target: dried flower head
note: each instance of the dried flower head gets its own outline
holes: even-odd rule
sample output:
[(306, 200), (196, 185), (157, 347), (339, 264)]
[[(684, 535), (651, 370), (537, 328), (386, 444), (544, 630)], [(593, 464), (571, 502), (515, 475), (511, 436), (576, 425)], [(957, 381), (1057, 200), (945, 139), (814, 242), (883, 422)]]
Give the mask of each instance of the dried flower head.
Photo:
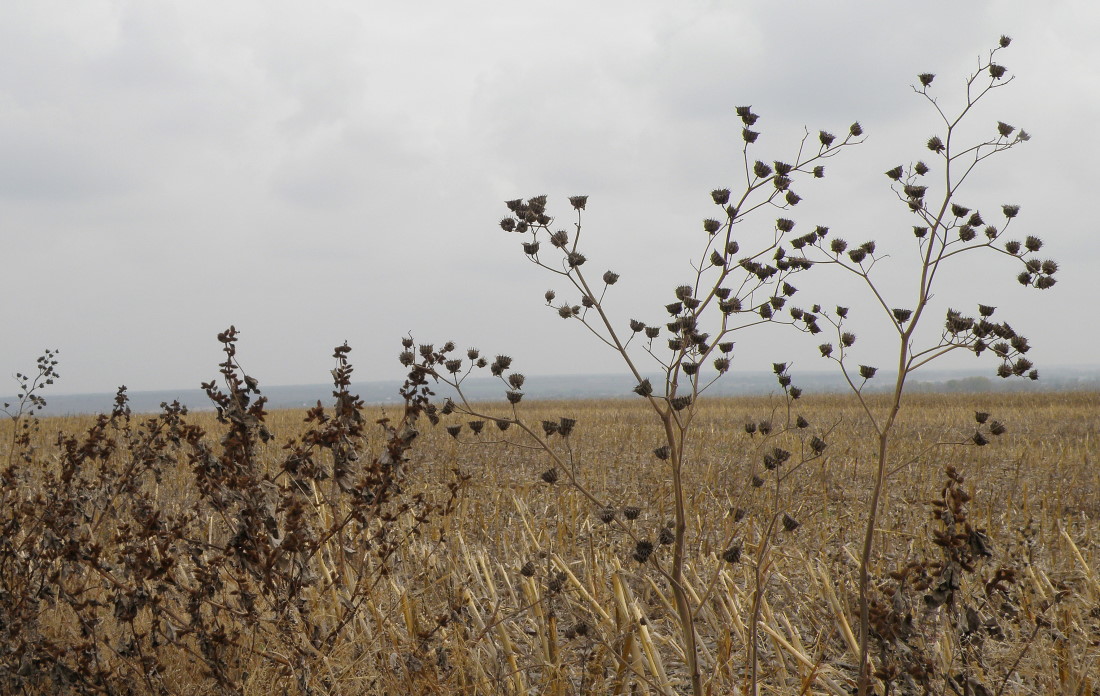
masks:
[(739, 562), (742, 554), (742, 542), (737, 540), (722, 553), (722, 557), (725, 562), (732, 564)]
[(548, 484), (554, 485), (559, 479), (559, 474), (557, 468), (552, 468), (543, 472), (540, 476), (541, 480)]
[(923, 87), (929, 87), (932, 83), (936, 75), (929, 73), (923, 73), (918, 75), (918, 79)]
[(583, 210), (585, 209), (588, 197), (587, 195), (569, 196), (569, 201), (572, 206), (575, 210)]
[(874, 377), (877, 372), (877, 368), (869, 366), (863, 365), (859, 365), (859, 372), (860, 376), (864, 379), (870, 379)]
[(712, 199), (716, 205), (724, 205), (728, 204), (730, 197), (730, 190), (726, 189), (716, 189), (711, 192)]
[(635, 506), (627, 506), (623, 508), (623, 515), (626, 519), (631, 521), (636, 520), (639, 516), (641, 511), (639, 507)]

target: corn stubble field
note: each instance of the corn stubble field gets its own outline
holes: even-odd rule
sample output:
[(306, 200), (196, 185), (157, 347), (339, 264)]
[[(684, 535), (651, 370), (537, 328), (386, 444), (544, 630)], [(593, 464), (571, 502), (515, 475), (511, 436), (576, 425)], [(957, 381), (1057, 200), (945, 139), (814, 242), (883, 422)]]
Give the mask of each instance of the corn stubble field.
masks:
[[(666, 468), (652, 456), (660, 435), (642, 404), (632, 401), (530, 403), (521, 409), (527, 422), (575, 418), (573, 433), (550, 441), (574, 460), (579, 481), (615, 509), (596, 509), (575, 487), (543, 481), (547, 460), (538, 450), (493, 443), (508, 435), (489, 424), (476, 436), (465, 426), (457, 438), (423, 420), (393, 494), (400, 503), (358, 516), (337, 492), (335, 462), (314, 456), (319, 470), (298, 503), (275, 495), (270, 520), (253, 519), (227, 501), (249, 488), (247, 480), (219, 498), (194, 470), (203, 441), (209, 468), (222, 450), (239, 446), (211, 413), (101, 421), (86, 416), (42, 421), (33, 465), (7, 470), (3, 494), (3, 683), (7, 693), (71, 693), (678, 694), (687, 687), (670, 588), (651, 567), (666, 561), (662, 533), (671, 515)], [(940, 682), (959, 694), (1093, 694), (1100, 679), (1100, 470), (1096, 466), (1098, 393), (909, 397), (892, 457), (897, 464), (881, 523), (874, 572), (875, 669), (894, 670), (891, 693), (919, 693), (920, 669), (967, 678)], [(775, 446), (798, 448), (799, 428), (778, 439), (746, 432), (745, 423), (785, 422), (788, 402), (763, 397), (704, 401), (685, 477), (689, 511), (688, 590), (696, 600), (703, 675), (708, 694), (744, 693), (748, 678), (748, 644), (757, 588), (761, 694), (847, 694), (857, 675), (858, 552), (874, 453), (862, 409), (850, 396), (808, 396), (794, 404), (814, 432), (828, 432), (826, 455), (780, 477), (759, 463)], [(255, 488), (293, 488), (310, 478), (286, 464), (301, 445), (283, 446), (303, 432), (325, 432), (301, 412), (279, 411), (265, 416), (272, 439), (255, 441), (254, 461), (269, 468)], [(963, 567), (944, 596), (942, 573), (948, 524), (966, 529)], [(986, 447), (972, 446), (976, 410), (988, 411), (1009, 430)], [(365, 409), (363, 426), (375, 460), (383, 443), (375, 409)], [(654, 548), (642, 563), (619, 521)], [(65, 487), (63, 459), (86, 453)], [(58, 431), (77, 436), (65, 456), (55, 443)], [(245, 542), (247, 522), (272, 543)], [(56, 499), (63, 489), (79, 502), (59, 512)], [(48, 567), (35, 566), (32, 553), (52, 554)], [(23, 528), (12, 528), (14, 509), (23, 509)], [(771, 524), (774, 541), (764, 550), (760, 542)], [(143, 459), (128, 442), (158, 453)], [(120, 485), (103, 472), (127, 471)], [(223, 478), (257, 475), (222, 470)], [(508, 417), (508, 406), (484, 406)], [(33, 505), (50, 512), (35, 519)]]

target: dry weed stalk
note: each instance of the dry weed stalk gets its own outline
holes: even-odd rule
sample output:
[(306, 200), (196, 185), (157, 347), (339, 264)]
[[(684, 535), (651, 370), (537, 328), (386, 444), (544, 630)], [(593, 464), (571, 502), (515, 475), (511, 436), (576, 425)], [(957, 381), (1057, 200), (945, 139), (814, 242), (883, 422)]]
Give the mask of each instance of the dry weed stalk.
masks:
[[(511, 357), (498, 356), (491, 362), (473, 348), (463, 358), (455, 354), (455, 344), (414, 346), (408, 338), (400, 361), (452, 387), (456, 396), (439, 410), (442, 416), (457, 414), (473, 419), (465, 425), (478, 442), (494, 441), (543, 451), (553, 464), (540, 477), (551, 487), (560, 481), (573, 487), (589, 501), (593, 516), (628, 537), (632, 560), (651, 569), (670, 586), (679, 627), (678, 643), (692, 694), (704, 694), (704, 672), (712, 675), (715, 665), (702, 666), (696, 623), (700, 600), (686, 588), (685, 561), (692, 546), (684, 487), (687, 445), (691, 440), (700, 398), (731, 366), (734, 334), (766, 324), (787, 324), (811, 334), (819, 333), (818, 306), (792, 310), (790, 320), (779, 314), (797, 291), (790, 281), (813, 264), (799, 252), (809, 237), (791, 238), (795, 222), (782, 216), (760, 240), (737, 234), (750, 215), (764, 209), (791, 210), (802, 198), (792, 189), (796, 177), (823, 178), (824, 161), (861, 140), (862, 127), (854, 122), (842, 139), (822, 130), (812, 144), (808, 132), (791, 162), (750, 160), (749, 148), (760, 134), (752, 129), (760, 118), (747, 106), (736, 109), (743, 124), (744, 187), (736, 195), (727, 188), (711, 191), (711, 200), (722, 213), (702, 223), (706, 237), (690, 283), (677, 285), (663, 311), (669, 318), (665, 322), (619, 321), (612, 318), (603, 303), (608, 290), (620, 280), (619, 273), (588, 274), (587, 258), (580, 249), (587, 195), (568, 199), (576, 215), (572, 232), (554, 227), (545, 196), (506, 202), (510, 214), (499, 223), (504, 231), (529, 236), (521, 246), (529, 261), (567, 284), (574, 298), (560, 302), (556, 290), (546, 291), (545, 302), (561, 319), (577, 321), (620, 358), (636, 384), (633, 392), (645, 400), (663, 434), (652, 454), (668, 471), (672, 518), (648, 530), (632, 523), (643, 510), (631, 504), (623, 509), (596, 494), (584, 482), (569, 438), (577, 422), (568, 417), (536, 424), (525, 421), (519, 407), (525, 377), (511, 370)], [(775, 439), (769, 450), (759, 452), (763, 466), (745, 481), (758, 488), (771, 477), (774, 508), (757, 545), (757, 597), (753, 612), (759, 616), (759, 592), (767, 572), (769, 539), (781, 528), (791, 533), (800, 523), (781, 503), (785, 477), (822, 455), (826, 445), (821, 433), (812, 434), (807, 421), (793, 413), (791, 403), (801, 395), (782, 363), (773, 369), (787, 402), (785, 422), (759, 427), (763, 440)], [(502, 382), (510, 407), (505, 415), (494, 415), (469, 403), (462, 382), (485, 366)], [(720, 556), (725, 563), (739, 562), (744, 542), (732, 535)], [(748, 651), (751, 689), (756, 690), (757, 640), (755, 619)], [(795, 453), (782, 448), (781, 436), (798, 444)], [(454, 423), (447, 429), (457, 439), (464, 427)], [(501, 434), (491, 438), (486, 422), (494, 423)], [(810, 236), (825, 236), (828, 230), (819, 226)], [(658, 369), (656, 386), (647, 369)], [(647, 679), (664, 678), (651, 670)]]
[[(943, 327), (935, 339), (927, 342), (917, 331), (931, 307), (937, 284), (952, 263), (975, 252), (991, 252), (1017, 259), (1023, 267), (1017, 278), (1022, 285), (1043, 289), (1054, 286), (1057, 263), (1034, 256), (1044, 245), (1038, 237), (1028, 235), (1023, 242), (1003, 238), (1020, 211), (1017, 205), (1001, 205), (1004, 222), (998, 227), (985, 220), (979, 211), (957, 201), (958, 192), (979, 164), (1030, 139), (1026, 131), (997, 121), (994, 136), (973, 144), (958, 144), (958, 128), (974, 107), (991, 92), (1012, 82), (1004, 66), (995, 61), (998, 53), (1012, 42), (1004, 35), (967, 79), (965, 106), (951, 116), (929, 92), (935, 75), (922, 72), (913, 90), (931, 104), (943, 123), (943, 132), (928, 139), (926, 146), (933, 158), (930, 165), (921, 160), (909, 166), (900, 165), (885, 172), (897, 197), (918, 219), (912, 230), (917, 243), (916, 265), (919, 272), (912, 306), (899, 305), (888, 300), (872, 272), (883, 257), (873, 239), (851, 249), (846, 241), (835, 236), (827, 245), (822, 238), (808, 240), (808, 246), (817, 251), (817, 262), (835, 266), (860, 279), (869, 293), (869, 304), (878, 306), (898, 340), (897, 369), (890, 405), (884, 410), (874, 410), (863, 397), (863, 388), (879, 371), (875, 366), (850, 364), (856, 335), (844, 329), (849, 310), (838, 306), (833, 314), (821, 314), (834, 328), (838, 342), (820, 344), (821, 356), (835, 361), (873, 426), (878, 444), (876, 467), (860, 559), (859, 694), (863, 696), (871, 690), (868, 655), (871, 644), (871, 564), (875, 551), (875, 531), (892, 469), (891, 438), (902, 404), (907, 380), (916, 370), (953, 351), (964, 350), (980, 355), (988, 351), (1000, 361), (997, 371), (998, 377), (1027, 376), (1037, 380), (1038, 374), (1024, 354), (1030, 350), (1030, 342), (1005, 322), (993, 322), (994, 306), (980, 303), (974, 316), (948, 307)], [(1005, 432), (1005, 426), (993, 420), (985, 433), (981, 428), (989, 414), (984, 414), (969, 443), (979, 447)], [(924, 178), (941, 174), (942, 189)]]

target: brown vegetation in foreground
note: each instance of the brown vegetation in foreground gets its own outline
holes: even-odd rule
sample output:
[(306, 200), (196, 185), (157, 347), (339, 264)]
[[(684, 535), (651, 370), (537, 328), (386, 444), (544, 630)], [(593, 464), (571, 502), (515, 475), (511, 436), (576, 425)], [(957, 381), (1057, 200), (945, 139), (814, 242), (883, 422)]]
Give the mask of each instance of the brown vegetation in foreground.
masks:
[[(488, 694), (680, 693), (686, 683), (670, 589), (639, 569), (635, 543), (606, 523), (575, 488), (543, 482), (544, 456), (523, 448), (458, 443), (442, 427), (423, 430), (394, 498), (420, 501), (363, 524), (356, 549), (348, 525), (326, 539), (319, 534), (363, 503), (329, 482), (314, 482), (302, 510), (274, 509), (276, 536), (297, 516), (304, 549), (269, 564), (253, 558), (251, 571), (230, 549), (239, 517), (199, 513), (210, 508), (183, 439), (176, 444), (164, 417), (145, 421), (134, 416), (127, 436), (120, 420), (103, 428), (105, 448), (72, 477), (81, 487), (57, 488), (68, 454), (52, 444), (58, 430), (79, 442), (100, 425), (94, 418), (45, 419), (35, 441), (35, 475), (6, 479), (4, 488), (1, 677), (10, 693), (339, 693)], [(877, 667), (985, 675), (976, 685), (957, 684), (959, 694), (1092, 694), (1100, 677), (1100, 517), (1096, 394), (911, 396), (899, 424), (895, 461), (917, 460), (895, 472), (894, 499), (878, 529), (881, 560), (875, 565)], [(781, 504), (792, 520), (761, 557), (759, 541), (777, 503), (768, 487), (750, 484), (766, 438), (746, 433), (745, 422), (784, 418), (785, 401), (760, 398), (703, 401), (695, 450), (686, 453), (692, 544), (686, 562), (688, 588), (698, 600), (698, 627), (707, 693), (733, 693), (744, 684), (753, 588), (765, 582), (758, 632), (762, 693), (846, 693), (855, 685), (858, 645), (853, 632), (861, 528), (874, 456), (860, 407), (852, 396), (805, 396), (799, 413), (820, 428), (834, 425), (826, 454), (784, 488)], [(651, 450), (659, 434), (642, 409), (630, 401), (534, 403), (526, 407), (529, 420), (577, 419), (567, 444), (587, 481), (641, 539), (653, 540), (655, 560), (667, 550), (659, 541), (671, 513), (651, 491), (668, 483)], [(272, 439), (254, 443), (258, 486), (293, 489), (286, 454), (318, 425), (301, 412), (275, 412), (263, 422)], [(57, 514), (58, 500), (43, 500), (41, 485), (67, 491), (90, 518), (69, 520), (72, 539), (96, 539), (101, 548), (65, 549), (62, 535), (34, 550), (55, 555), (37, 574), (20, 543), (59, 520), (36, 518), (28, 503)], [(931, 439), (964, 442), (975, 432), (974, 408), (993, 413), (1009, 430), (990, 447), (927, 447)], [(215, 459), (236, 444), (213, 414), (175, 414), (180, 425), (210, 432), (200, 439)], [(133, 471), (141, 452), (128, 445), (156, 432), (165, 444), (156, 466)], [(945, 598), (931, 579), (951, 553), (966, 569)], [(949, 526), (942, 511), (951, 509), (950, 523), (979, 532), (965, 547), (935, 544)], [(201, 610), (185, 595), (206, 572)], [(106, 472), (133, 473), (131, 490), (111, 482)], [(487, 443), (502, 436), (491, 426), (475, 439)], [(376, 459), (384, 440), (366, 431)], [(210, 542), (198, 557), (187, 539)], [(332, 473), (332, 460), (317, 454), (318, 467)], [(102, 488), (118, 493), (103, 507)], [(367, 409), (366, 424), (384, 415)]]

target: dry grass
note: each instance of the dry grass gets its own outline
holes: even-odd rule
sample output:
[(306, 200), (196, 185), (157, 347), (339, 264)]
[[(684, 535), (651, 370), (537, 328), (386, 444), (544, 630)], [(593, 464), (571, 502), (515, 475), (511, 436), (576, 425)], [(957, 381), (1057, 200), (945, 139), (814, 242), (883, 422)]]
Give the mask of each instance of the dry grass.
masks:
[[(476, 442), (457, 442), (441, 428), (427, 430), (413, 451), (407, 490), (438, 496), (456, 466), (471, 475), (457, 508), (393, 556), (391, 570), (374, 586), (352, 635), (316, 655), (308, 685), (319, 693), (491, 694), (680, 693), (686, 683), (669, 587), (632, 558), (633, 540), (602, 521), (574, 488), (539, 480), (548, 463), (538, 451), (491, 443), (500, 433), (490, 425)], [(1095, 465), (1100, 394), (1060, 394), (910, 396), (892, 455), (898, 466), (881, 523), (876, 579), (882, 589), (892, 585), (888, 573), (913, 560), (940, 558), (929, 501), (941, 496), (945, 465), (954, 465), (966, 479), (971, 523), (990, 537), (995, 552), (960, 589), (957, 607), (974, 607), (983, 620), (996, 621), (999, 633), (959, 644), (945, 631), (929, 633), (926, 646), (942, 674), (954, 674), (962, 660), (978, 660), (986, 694), (1092, 694), (1100, 680), (1100, 469)], [(854, 683), (858, 652), (854, 636), (858, 550), (874, 455), (859, 405), (848, 396), (804, 397), (799, 410), (815, 427), (832, 430), (826, 457), (790, 478), (780, 491), (748, 484), (763, 444), (745, 433), (743, 423), (783, 417), (784, 402), (760, 398), (707, 401), (700, 405), (696, 448), (686, 453), (690, 519), (687, 580), (696, 602), (707, 693), (735, 693), (746, 684), (746, 648), (757, 569), (764, 579), (761, 619), (762, 694), (847, 693)], [(640, 507), (638, 518), (627, 523), (638, 538), (653, 539), (672, 513), (663, 468), (651, 455), (661, 436), (639, 401), (524, 403), (527, 422), (569, 416), (579, 422), (569, 444), (584, 485), (618, 507)], [(246, 694), (298, 689), (286, 670), (257, 653), (245, 656), (239, 686)], [(965, 441), (974, 431), (974, 410), (989, 411), (1010, 430), (987, 447), (927, 446), (939, 440)], [(180, 657), (166, 681), (174, 694), (214, 692), (196, 661)], [(161, 505), (172, 508), (190, 505), (189, 477), (181, 460), (178, 476), (166, 476), (154, 494)], [(39, 461), (48, 466), (53, 435), (87, 430), (93, 420), (77, 417), (43, 421)], [(303, 429), (301, 412), (275, 412), (266, 421), (278, 438), (265, 446), (274, 461), (282, 442)], [(783, 532), (763, 559), (758, 553), (764, 526), (780, 510), (802, 523), (795, 531)], [(986, 596), (984, 585), (1001, 566), (1016, 568), (1018, 580), (1004, 597)], [(77, 630), (59, 610), (45, 625), (59, 635)], [(744, 544), (741, 560), (729, 564), (720, 557), (735, 539)], [(941, 608), (931, 623), (954, 626), (950, 607)], [(212, 415), (193, 414), (188, 421), (216, 431)], [(336, 611), (325, 596), (317, 596), (315, 614)]]

